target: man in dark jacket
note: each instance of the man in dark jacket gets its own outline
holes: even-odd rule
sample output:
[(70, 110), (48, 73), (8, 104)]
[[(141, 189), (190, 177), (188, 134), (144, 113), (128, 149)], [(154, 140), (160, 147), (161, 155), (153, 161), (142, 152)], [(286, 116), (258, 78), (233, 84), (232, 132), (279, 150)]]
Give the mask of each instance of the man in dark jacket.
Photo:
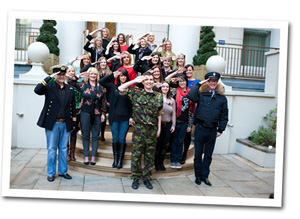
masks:
[[(210, 72), (205, 75), (205, 80), (193, 86), (186, 97), (198, 104), (195, 113), (194, 122), (195, 120), (195, 147), (194, 168), (196, 180), (195, 181), (196, 184), (200, 185), (202, 180), (206, 185), (212, 185), (208, 179), (209, 173), (210, 172), (209, 168), (212, 161), (212, 156), (216, 140), (216, 138), (220, 136), (225, 129), (228, 121), (228, 114), (227, 99), (224, 95), (224, 88), (218, 81), (221, 75), (217, 72)], [(202, 159), (203, 148), (204, 150), (204, 159)]]
[[(53, 66), (53, 74), (47, 77), (35, 87), (34, 92), (39, 95), (45, 95), (45, 103), (37, 124), (37, 125), (46, 129), (47, 148), (48, 152), (47, 157), (47, 178), (49, 182), (54, 181), (56, 173), (56, 165), (57, 149), (59, 149), (58, 166), (58, 174), (66, 179), (73, 179), (67, 172), (67, 145), (71, 131), (75, 128), (76, 120), (76, 107), (74, 89), (72, 86), (64, 83), (67, 67), (63, 66)], [(53, 77), (56, 81), (52, 81)]]

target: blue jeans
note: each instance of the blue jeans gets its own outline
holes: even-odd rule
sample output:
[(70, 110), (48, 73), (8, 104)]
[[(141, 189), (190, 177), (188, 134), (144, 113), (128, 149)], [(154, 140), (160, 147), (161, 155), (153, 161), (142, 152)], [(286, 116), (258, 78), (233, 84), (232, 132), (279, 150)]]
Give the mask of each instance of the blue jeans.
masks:
[(183, 149), (183, 143), (185, 138), (186, 132), (188, 126), (188, 122), (184, 122), (182, 123), (176, 122), (176, 126), (172, 141), (171, 148), (171, 152), (170, 150), (171, 156), (171, 162), (181, 162), (181, 160)]
[(67, 132), (66, 125), (66, 123), (62, 123), (56, 122), (52, 130), (45, 130), (46, 134), (47, 142), (47, 148), (48, 152), (47, 159), (47, 175), (50, 176), (55, 176), (56, 174), (57, 149), (59, 149), (58, 158), (58, 174), (66, 174), (68, 169), (67, 164), (67, 144), (70, 136), (70, 132)]
[(92, 156), (97, 156), (97, 153), (99, 141), (100, 128), (101, 120), (101, 116), (99, 115), (95, 115), (94, 118), (94, 122), (92, 125), (90, 118), (91, 118), (89, 113), (82, 111), (81, 112), (81, 122), (80, 120), (81, 125), (81, 129), (83, 140), (84, 157), (89, 157), (90, 145), (90, 132), (92, 135)]
[(114, 123), (110, 126), (112, 135), (113, 137), (113, 143), (121, 143), (126, 144), (126, 137), (129, 127), (129, 121), (124, 121), (120, 122), (112, 122)]

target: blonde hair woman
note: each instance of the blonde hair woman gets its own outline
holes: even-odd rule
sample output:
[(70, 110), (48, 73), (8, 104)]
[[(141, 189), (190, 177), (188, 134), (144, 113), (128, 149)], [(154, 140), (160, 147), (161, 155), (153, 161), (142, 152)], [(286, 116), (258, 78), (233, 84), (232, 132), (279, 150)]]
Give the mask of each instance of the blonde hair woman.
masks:
[(183, 53), (179, 53), (178, 55), (172, 58), (175, 62), (174, 69), (174, 70), (177, 69), (184, 68), (185, 66), (185, 55)]
[(99, 57), (97, 64), (98, 62), (96, 69), (97, 67), (97, 71), (98, 70), (100, 75), (100, 79), (106, 76), (107, 75), (111, 74), (112, 72), (109, 67), (107, 60), (105, 57), (101, 57), (100, 59)]
[[(166, 39), (165, 40), (164, 38), (162, 46), (161, 44), (160, 47), (162, 47), (162, 51), (158, 52), (160, 56), (160, 57), (164, 57), (168, 56), (172, 58), (172, 57), (176, 56), (176, 54), (172, 52), (172, 44), (170, 40)], [(171, 66), (174, 66), (175, 65), (175, 61), (172, 61), (171, 64)], [(159, 47), (155, 50), (157, 51)]]
[(154, 51), (157, 46), (154, 41), (155, 41), (155, 37), (154, 33), (150, 32), (150, 34), (149, 32), (147, 36), (148, 48), (152, 51)]
[(106, 101), (106, 96), (103, 87), (99, 83), (100, 78), (98, 70), (94, 67), (90, 67), (87, 72), (81, 73), (80, 76), (84, 78), (84, 82), (77, 82), (78, 78), (76, 76), (69, 80), (69, 83), (77, 88), (81, 93), (82, 98), (81, 101), (81, 128), (83, 139), (84, 157), (84, 164), (89, 165), (90, 141), (90, 134), (92, 134), (92, 140), (91, 165), (95, 165), (99, 140), (100, 127), (101, 121), (105, 121), (105, 114), (107, 110)]
[[(103, 47), (102, 46), (102, 38), (100, 37), (95, 37), (97, 38), (93, 38), (86, 43), (83, 49), (91, 54), (91, 62), (95, 62), (96, 61), (101, 57), (105, 55), (105, 51)], [(91, 44), (94, 44), (94, 47), (90, 47)], [(89, 37), (88, 39), (90, 39)]]

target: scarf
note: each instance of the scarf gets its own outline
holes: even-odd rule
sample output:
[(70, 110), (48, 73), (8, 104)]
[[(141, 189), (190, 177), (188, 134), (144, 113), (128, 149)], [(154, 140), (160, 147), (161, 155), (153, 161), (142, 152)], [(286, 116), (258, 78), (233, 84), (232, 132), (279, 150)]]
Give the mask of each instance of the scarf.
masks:
[(145, 49), (141, 48), (139, 50), (139, 59), (141, 59), (144, 53)]
[[(178, 118), (181, 114), (182, 102), (182, 97), (186, 97), (190, 89), (187, 86), (187, 90), (184, 94), (184, 90), (183, 92), (182, 88), (178, 87), (176, 93), (176, 98), (177, 110), (177, 114), (176, 114)], [(189, 106), (190, 107), (190, 111), (191, 111), (193, 115), (194, 113), (194, 109), (195, 105), (191, 100)]]

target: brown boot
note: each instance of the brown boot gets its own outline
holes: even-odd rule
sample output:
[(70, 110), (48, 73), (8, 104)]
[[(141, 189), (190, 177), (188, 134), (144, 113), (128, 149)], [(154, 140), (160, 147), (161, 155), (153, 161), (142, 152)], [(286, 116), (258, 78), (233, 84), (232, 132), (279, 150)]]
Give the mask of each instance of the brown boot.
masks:
[(69, 156), (70, 146), (68, 141), (67, 146), (67, 161), (70, 161), (70, 154)]
[(75, 155), (75, 151), (77, 136), (71, 136), (70, 145), (70, 160), (72, 161), (76, 161)]

